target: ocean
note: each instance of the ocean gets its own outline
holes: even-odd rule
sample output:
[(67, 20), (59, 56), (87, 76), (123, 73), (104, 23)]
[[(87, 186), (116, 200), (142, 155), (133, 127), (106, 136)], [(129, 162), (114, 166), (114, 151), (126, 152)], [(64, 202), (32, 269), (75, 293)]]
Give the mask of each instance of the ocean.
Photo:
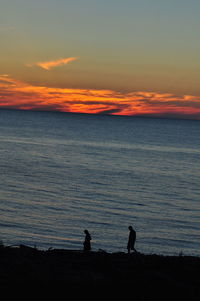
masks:
[(200, 121), (190, 120), (161, 119), (63, 113), (55, 112), (41, 112), (0, 110), (0, 240), (6, 245), (12, 246), (22, 244), (43, 249), (55, 248), (64, 249), (83, 250), (84, 230), (88, 229), (92, 237), (92, 249), (98, 251), (99, 249), (109, 252), (127, 252), (128, 226), (132, 225), (137, 234), (136, 248), (140, 253), (171, 255), (190, 255), (199, 256), (200, 246)]

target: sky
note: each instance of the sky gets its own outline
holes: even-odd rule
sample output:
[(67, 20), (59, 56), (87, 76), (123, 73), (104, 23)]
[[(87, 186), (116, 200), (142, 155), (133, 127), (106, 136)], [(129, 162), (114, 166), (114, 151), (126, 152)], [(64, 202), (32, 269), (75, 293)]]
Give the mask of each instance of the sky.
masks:
[(57, 0), (0, 0), (0, 103), (0, 108), (30, 110), (48, 110), (67, 112), (140, 116), (167, 117), (200, 119), (200, 0), (194, 0)]

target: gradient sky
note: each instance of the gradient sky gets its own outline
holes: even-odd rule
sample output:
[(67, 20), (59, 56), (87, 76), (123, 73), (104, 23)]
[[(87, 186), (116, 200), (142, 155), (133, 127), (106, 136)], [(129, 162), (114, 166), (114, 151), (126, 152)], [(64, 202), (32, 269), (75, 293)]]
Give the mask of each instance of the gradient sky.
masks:
[(200, 119), (200, 0), (63, 0), (0, 0), (0, 37), (1, 41), (0, 56), (0, 108), (10, 108), (40, 110), (51, 110), (71, 112), (100, 113), (127, 115), (140, 115), (178, 117)]

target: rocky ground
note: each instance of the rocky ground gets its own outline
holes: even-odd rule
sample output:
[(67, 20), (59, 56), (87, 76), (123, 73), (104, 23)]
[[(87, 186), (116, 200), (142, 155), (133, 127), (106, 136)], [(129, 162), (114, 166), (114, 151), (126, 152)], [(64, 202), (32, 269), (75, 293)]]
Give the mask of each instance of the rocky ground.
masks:
[(84, 299), (94, 294), (92, 299), (106, 293), (111, 292), (111, 297), (118, 294), (129, 294), (129, 299), (134, 300), (200, 300), (200, 257), (182, 256), (170, 256), (135, 254), (96, 252), (85, 253), (81, 251), (77, 251), (53, 249), (44, 251), (22, 245), (18, 247), (0, 247), (0, 290), (11, 291), (17, 288), (18, 292), (26, 290), (31, 294), (42, 289), (48, 293), (52, 290), (59, 292), (64, 291), (66, 300), (69, 292), (70, 291), (84, 295)]

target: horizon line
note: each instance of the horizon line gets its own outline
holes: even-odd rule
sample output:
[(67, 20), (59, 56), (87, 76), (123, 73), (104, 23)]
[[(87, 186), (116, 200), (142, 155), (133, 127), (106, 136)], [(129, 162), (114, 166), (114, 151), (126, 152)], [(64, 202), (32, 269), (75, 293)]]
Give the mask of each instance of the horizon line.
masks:
[(29, 112), (48, 113), (59, 113), (64, 114), (79, 115), (98, 116), (118, 117), (138, 118), (151, 119), (155, 119), (172, 120), (176, 120), (195, 121), (200, 121), (200, 119), (196, 118), (195, 119), (192, 115), (188, 115), (188, 117), (180, 115), (174, 116), (169, 114), (169, 116), (163, 114), (158, 114), (157, 116), (152, 114), (146, 114), (128, 115), (118, 114), (118, 115), (106, 113), (96, 113), (76, 112), (71, 112), (55, 110), (45, 110), (29, 109), (9, 108), (0, 107), (0, 111), (10, 111)]

